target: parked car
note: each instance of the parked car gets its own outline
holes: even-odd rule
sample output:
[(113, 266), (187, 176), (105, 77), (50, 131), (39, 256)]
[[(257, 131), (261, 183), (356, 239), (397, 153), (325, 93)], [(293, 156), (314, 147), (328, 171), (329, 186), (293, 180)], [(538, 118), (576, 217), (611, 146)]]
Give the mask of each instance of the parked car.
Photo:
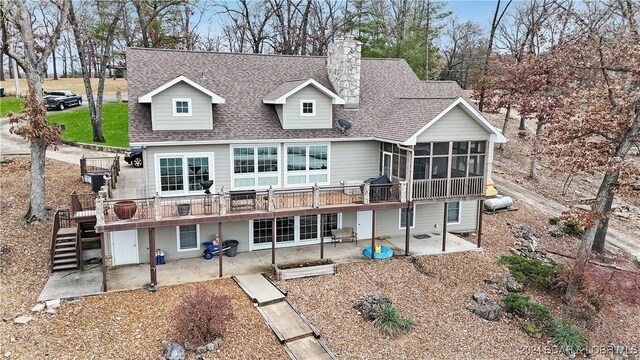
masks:
[(63, 110), (67, 107), (73, 106), (75, 105), (80, 106), (82, 103), (82, 96), (74, 93), (70, 91), (46, 91), (44, 98), (46, 102), (47, 109), (54, 109)]
[(135, 147), (131, 148), (128, 148), (126, 152), (125, 153), (124, 160), (128, 163), (132, 165), (137, 168), (139, 168), (143, 167), (143, 160), (142, 155), (143, 149), (140, 147)]

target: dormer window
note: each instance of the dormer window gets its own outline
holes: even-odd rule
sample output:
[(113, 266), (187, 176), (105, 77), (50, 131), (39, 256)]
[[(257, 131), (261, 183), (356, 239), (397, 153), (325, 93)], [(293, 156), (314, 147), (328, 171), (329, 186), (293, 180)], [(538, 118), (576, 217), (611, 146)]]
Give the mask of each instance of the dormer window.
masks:
[(315, 116), (316, 114), (316, 104), (315, 100), (301, 100), (300, 103), (300, 116)]
[(174, 98), (173, 101), (173, 115), (176, 116), (191, 116), (192, 114), (191, 99), (183, 98), (185, 99), (179, 98)]

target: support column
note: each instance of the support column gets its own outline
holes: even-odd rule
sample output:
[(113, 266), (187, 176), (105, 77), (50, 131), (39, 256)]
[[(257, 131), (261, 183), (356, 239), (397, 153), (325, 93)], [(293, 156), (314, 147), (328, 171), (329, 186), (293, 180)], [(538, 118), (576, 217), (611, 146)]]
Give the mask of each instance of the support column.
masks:
[(223, 245), (222, 247), (223, 242), (222, 227), (222, 222), (218, 222), (218, 238), (219, 242), (218, 247), (219, 245), (218, 260), (218, 267), (219, 277), (223, 277), (223, 266), (222, 261), (223, 263), (222, 255), (222, 251)]
[(101, 249), (101, 254), (102, 264), (101, 262), (102, 278), (103, 282), (102, 287), (102, 291), (105, 292), (107, 291), (107, 281), (106, 266), (105, 245), (105, 233), (101, 233), (100, 235)]
[(372, 230), (371, 249), (371, 259), (374, 259), (375, 249), (375, 236), (376, 216), (376, 210), (372, 210)]
[(276, 220), (275, 216), (272, 220), (272, 265), (275, 265), (275, 258), (276, 240), (276, 234), (277, 236), (276, 227)]
[(320, 218), (320, 259), (323, 259), (324, 257), (324, 225), (323, 216), (321, 213)]
[(150, 282), (149, 291), (156, 291), (157, 280), (156, 265), (156, 259), (155, 254), (156, 250), (155, 233), (155, 228), (148, 228), (149, 242), (149, 246), (150, 268)]
[(444, 211), (443, 224), (442, 243), (442, 252), (445, 252), (446, 248), (447, 227), (448, 213), (448, 202), (444, 202)]
[(477, 243), (477, 247), (480, 248), (481, 246), (482, 232), (483, 212), (484, 203), (484, 199), (480, 200), (479, 199), (478, 218), (478, 228)]
[(409, 256), (410, 236), (410, 219), (412, 219), (412, 215), (413, 205), (410, 201), (409, 203), (409, 207), (407, 209), (406, 213), (405, 226), (406, 224), (405, 231), (405, 256)]

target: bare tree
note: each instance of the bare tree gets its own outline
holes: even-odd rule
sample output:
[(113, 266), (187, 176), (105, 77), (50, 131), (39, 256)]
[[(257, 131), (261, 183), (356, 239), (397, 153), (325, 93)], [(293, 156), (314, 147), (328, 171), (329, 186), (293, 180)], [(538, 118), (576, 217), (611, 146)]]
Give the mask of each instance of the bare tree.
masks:
[(179, 5), (183, 4), (184, 0), (175, 0), (171, 1), (161, 0), (131, 0), (136, 11), (142, 46), (146, 48), (150, 48), (161, 47), (164, 40), (166, 40), (161, 31), (159, 31), (163, 23), (163, 17), (166, 13)]
[(234, 42), (239, 45), (240, 50), (244, 48), (244, 42), (247, 41), (251, 47), (251, 52), (256, 53), (262, 53), (263, 51), (265, 42), (268, 38), (268, 26), (274, 13), (272, 8), (269, 3), (246, 0), (239, 0), (237, 4), (230, 5), (226, 1), (216, 5), (222, 8), (222, 14), (226, 14), (232, 24), (232, 28), (235, 29), (235, 33), (227, 33), (235, 37)]
[(468, 83), (470, 74), (473, 69), (479, 69), (479, 65), (482, 61), (481, 58), (483, 43), (482, 30), (478, 24), (470, 20), (461, 24), (460, 25), (454, 17), (450, 22), (443, 35), (441, 50), (444, 60), (443, 68), (440, 75), (440, 80), (456, 80), (464, 89)]
[[(33, 109), (33, 116), (17, 118), (13, 128), (15, 133), (22, 135), (30, 141), (31, 147), (31, 176), (30, 205), (24, 219), (30, 223), (38, 222), (46, 219), (48, 215), (45, 200), (45, 158), (47, 147), (59, 141), (59, 132), (46, 122), (46, 116), (42, 116), (43, 103), (43, 93), (42, 86), (47, 69), (47, 61), (61, 32), (65, 25), (70, 4), (70, 0), (54, 3), (58, 9), (55, 24), (49, 36), (34, 31), (33, 12), (28, 9), (24, 1), (19, 0), (3, 1), (0, 11), (0, 24), (2, 31), (1, 48), (4, 53), (15, 60), (24, 70), (30, 92), (29, 109)], [(10, 28), (16, 31), (17, 37), (10, 39), (16, 42), (20, 50), (18, 51), (9, 44), (8, 33)]]

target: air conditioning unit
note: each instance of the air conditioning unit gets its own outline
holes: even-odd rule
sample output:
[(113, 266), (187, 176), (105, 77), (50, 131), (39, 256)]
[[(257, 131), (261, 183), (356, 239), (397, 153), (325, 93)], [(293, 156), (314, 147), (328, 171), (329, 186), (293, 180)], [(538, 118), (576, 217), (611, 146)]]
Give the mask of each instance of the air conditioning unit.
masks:
[(361, 190), (361, 186), (363, 185), (364, 181), (360, 180), (345, 180), (341, 182), (344, 187), (344, 193), (348, 195), (359, 195), (362, 193)]

